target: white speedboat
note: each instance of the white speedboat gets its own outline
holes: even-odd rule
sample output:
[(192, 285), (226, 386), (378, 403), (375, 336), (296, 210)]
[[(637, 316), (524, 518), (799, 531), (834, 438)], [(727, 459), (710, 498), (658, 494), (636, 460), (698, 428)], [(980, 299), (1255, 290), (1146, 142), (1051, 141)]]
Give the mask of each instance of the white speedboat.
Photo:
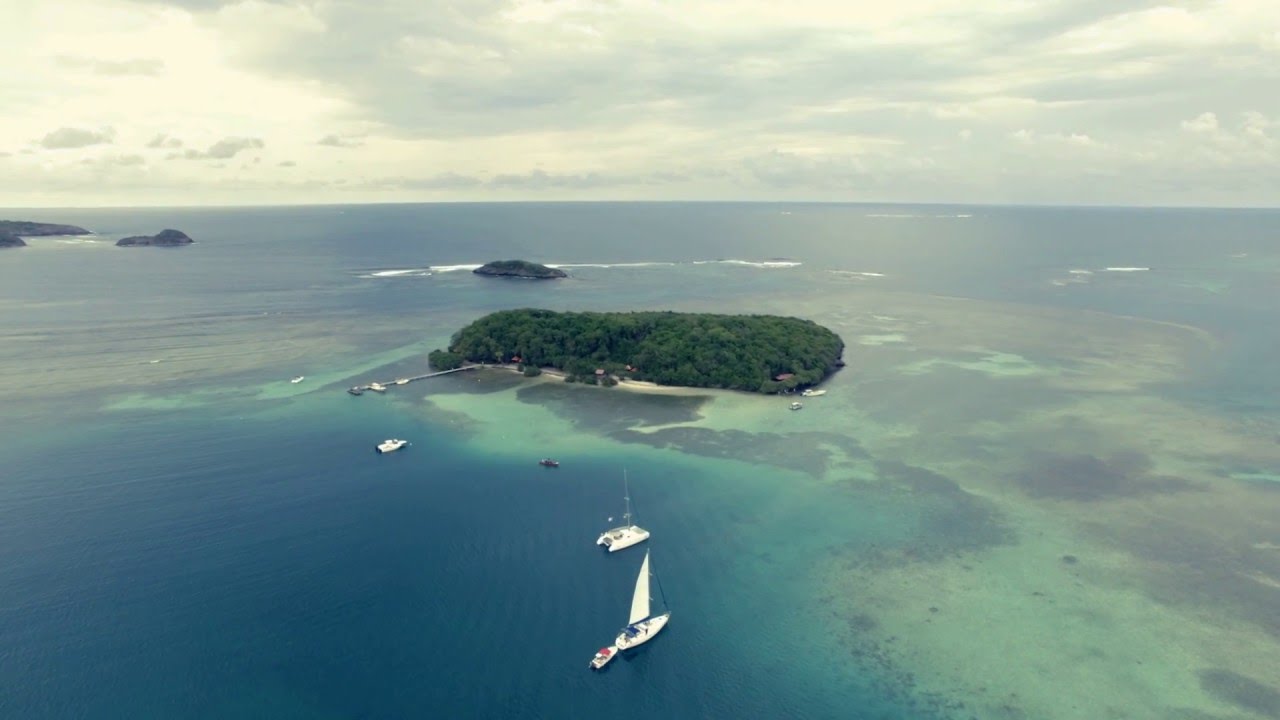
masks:
[(799, 410), (803, 408), (803, 403), (796, 401), (789, 404), (789, 409), (793, 411)]
[(296, 376), (289, 381), (293, 384), (296, 384), (302, 382), (305, 378), (305, 376)]
[(590, 667), (597, 670), (601, 669), (611, 661), (618, 653), (618, 649), (615, 645), (599, 649), (596, 654), (590, 662)]
[(368, 389), (372, 391), (382, 393), (386, 391), (386, 387), (380, 383), (376, 382), (373, 382), (368, 385)]
[(623, 524), (605, 531), (597, 538), (597, 545), (601, 545), (607, 548), (609, 552), (615, 552), (648, 540), (650, 532), (634, 524), (633, 525), (630, 505), (629, 490), (626, 475), (624, 470), (624, 493), (625, 511), (623, 515)]
[(401, 378), (396, 380), (394, 384), (399, 385), (406, 385), (411, 381), (407, 378)]
[(409, 444), (407, 440), (393, 438), (391, 439), (387, 439), (377, 445), (377, 451), (380, 453), (388, 453), (396, 451)]
[(616, 647), (621, 651), (634, 648), (650, 640), (663, 629), (668, 622), (671, 614), (669, 611), (659, 615), (651, 615), (650, 580), (651, 575), (649, 554), (647, 551), (637, 580), (632, 602), (629, 622), (622, 630), (615, 641)]
[(823, 389), (806, 389), (801, 392), (803, 397), (818, 397), (826, 394), (828, 392)]

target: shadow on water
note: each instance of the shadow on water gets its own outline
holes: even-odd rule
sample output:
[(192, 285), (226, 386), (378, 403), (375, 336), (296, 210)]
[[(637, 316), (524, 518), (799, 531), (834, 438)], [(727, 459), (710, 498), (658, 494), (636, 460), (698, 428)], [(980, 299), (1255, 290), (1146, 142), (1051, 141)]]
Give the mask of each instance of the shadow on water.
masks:
[(1027, 469), (1015, 477), (1015, 481), (1030, 497), (1088, 502), (1171, 493), (1199, 488), (1183, 478), (1151, 474), (1152, 462), (1148, 455), (1135, 451), (1121, 451), (1105, 459), (1089, 454), (1064, 454), (1040, 453), (1032, 455), (1027, 462)]
[(952, 479), (927, 469), (896, 461), (876, 462), (877, 480), (872, 482), (855, 478), (842, 481), (841, 486), (861, 504), (881, 507), (910, 525), (907, 533), (893, 542), (880, 538), (870, 548), (861, 543), (838, 549), (848, 567), (870, 568), (900, 566), (918, 562), (931, 562), (1015, 543), (1018, 537), (1005, 517), (991, 501), (966, 491)]
[(548, 381), (524, 387), (517, 391), (517, 399), (522, 402), (545, 406), (587, 432), (610, 433), (629, 428), (654, 426), (695, 421), (700, 418), (700, 410), (711, 396), (658, 395), (581, 386), (562, 382)]
[[(520, 401), (543, 406), (574, 424), (578, 431), (605, 435), (620, 442), (672, 450), (703, 457), (735, 460), (807, 473), (816, 477), (823, 476), (841, 454), (846, 458), (868, 458), (868, 454), (855, 439), (840, 434), (825, 432), (759, 433), (737, 430), (715, 430), (698, 427), (660, 427), (696, 421), (709, 396), (657, 395), (603, 390), (557, 383), (541, 383), (518, 390), (517, 397)], [(649, 432), (638, 429), (654, 427), (660, 428)]]
[(1218, 699), (1267, 718), (1280, 719), (1280, 689), (1228, 670), (1218, 668), (1214, 669), (1203, 669), (1198, 672), (1200, 686), (1208, 693)]

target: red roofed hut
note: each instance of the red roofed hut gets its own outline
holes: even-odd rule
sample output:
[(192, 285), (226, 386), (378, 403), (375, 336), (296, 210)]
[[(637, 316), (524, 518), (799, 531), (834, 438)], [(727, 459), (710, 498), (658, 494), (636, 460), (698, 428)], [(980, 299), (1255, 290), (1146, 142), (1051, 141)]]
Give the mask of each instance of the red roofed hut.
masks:
[(783, 381), (788, 380), (794, 377), (794, 373), (781, 373), (777, 375), (773, 378), (777, 381)]

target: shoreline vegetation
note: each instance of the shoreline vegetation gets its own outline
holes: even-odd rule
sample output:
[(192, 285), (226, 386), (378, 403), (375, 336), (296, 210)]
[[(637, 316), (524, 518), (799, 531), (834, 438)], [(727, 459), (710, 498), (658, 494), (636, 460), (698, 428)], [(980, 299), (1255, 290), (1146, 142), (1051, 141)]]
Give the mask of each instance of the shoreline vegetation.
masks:
[(649, 383), (653, 386), (736, 390), (759, 393), (786, 393), (819, 384), (843, 365), (844, 342), (831, 330), (806, 319), (767, 315), (730, 315), (664, 312), (560, 312), (538, 309), (503, 310), (484, 316), (455, 333), (447, 349), (436, 349), (429, 354), (430, 366), (439, 372), (470, 364), (514, 366), (528, 378), (552, 371), (567, 381), (612, 387), (622, 383)]

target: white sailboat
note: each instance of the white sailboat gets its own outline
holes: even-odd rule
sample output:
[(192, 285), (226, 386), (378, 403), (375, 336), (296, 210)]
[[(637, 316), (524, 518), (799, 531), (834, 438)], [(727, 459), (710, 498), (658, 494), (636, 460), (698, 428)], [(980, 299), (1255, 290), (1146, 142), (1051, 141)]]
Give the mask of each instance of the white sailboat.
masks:
[(635, 545), (648, 539), (650, 535), (648, 531), (632, 523), (629, 492), (625, 469), (624, 471), (624, 493), (625, 509), (622, 525), (605, 531), (598, 537), (597, 544), (605, 546), (610, 553)]
[[(649, 554), (647, 551), (637, 580), (632, 602), (628, 624), (623, 628), (612, 645), (598, 651), (590, 664), (593, 669), (601, 669), (622, 651), (634, 648), (648, 641), (658, 634), (667, 624), (671, 615), (669, 610), (659, 615), (651, 615), (650, 579), (651, 575)], [(663, 603), (665, 609), (665, 597)]]

